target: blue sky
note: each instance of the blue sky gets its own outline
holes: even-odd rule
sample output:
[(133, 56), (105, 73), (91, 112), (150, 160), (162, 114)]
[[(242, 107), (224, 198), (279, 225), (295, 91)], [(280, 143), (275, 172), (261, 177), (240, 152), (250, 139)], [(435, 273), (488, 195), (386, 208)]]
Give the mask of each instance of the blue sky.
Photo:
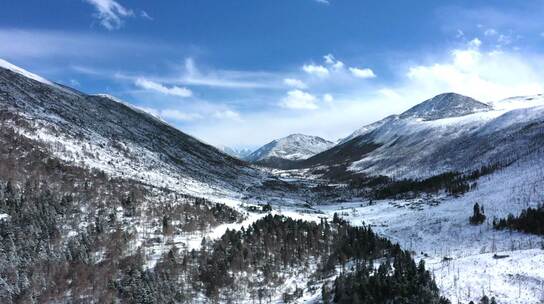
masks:
[(203, 0), (153, 1), (105, 0), (25, 0), (0, 2), (0, 57), (51, 80), (66, 84), (88, 93), (109, 93), (161, 117), (176, 127), (211, 144), (238, 147), (255, 147), (291, 133), (306, 133), (334, 140), (347, 135), (356, 128), (407, 108), (438, 93), (453, 91), (487, 101), (511, 96), (542, 93), (544, 89), (544, 1), (457, 1), (261, 0), (231, 1)]

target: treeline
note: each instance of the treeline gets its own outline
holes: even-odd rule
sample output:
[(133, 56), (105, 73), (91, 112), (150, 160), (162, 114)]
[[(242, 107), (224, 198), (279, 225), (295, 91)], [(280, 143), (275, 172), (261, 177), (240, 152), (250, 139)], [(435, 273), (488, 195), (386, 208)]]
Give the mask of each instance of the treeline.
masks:
[(507, 229), (511, 229), (533, 234), (540, 235), (544, 235), (544, 206), (540, 205), (536, 208), (529, 208), (522, 211), (520, 215), (516, 216), (509, 214), (507, 218), (497, 219), (493, 219), (493, 227), (498, 230)]
[[(400, 288), (403, 292), (380, 295), (386, 301), (406, 301), (417, 298), (431, 301), (422, 303), (448, 303), (445, 299), (441, 299), (435, 284), (422, 263), (416, 272), (412, 272), (410, 267), (416, 264), (409, 254), (387, 240), (378, 236), (368, 227), (353, 227), (336, 216), (330, 224), (326, 219), (318, 223), (296, 220), (287, 217), (267, 215), (246, 229), (235, 231), (229, 230), (218, 240), (211, 242), (204, 239), (200, 250), (183, 253), (175, 248), (165, 254), (154, 270), (153, 276), (164, 278), (161, 282), (184, 282), (181, 287), (171, 289), (171, 283), (164, 283), (166, 289), (161, 295), (169, 294), (179, 301), (188, 301), (202, 291), (210, 301), (231, 302), (244, 300), (261, 301), (270, 301), (285, 280), (285, 274), (301, 271), (315, 282), (319, 281), (335, 273), (338, 266), (345, 270), (337, 284), (344, 284), (336, 291), (323, 287), (323, 300), (347, 303), (350, 284), (357, 286), (364, 283), (362, 275), (373, 277), (377, 273), (372, 267), (376, 261), (384, 260), (383, 267), (393, 267), (398, 269), (393, 280), (390, 270), (383, 273), (378, 282), (383, 286), (382, 292), (389, 288), (393, 290)], [(290, 302), (303, 295), (300, 286), (296, 290), (282, 294), (283, 302)], [(348, 275), (348, 270), (357, 267), (358, 276)], [(311, 267), (310, 263), (317, 263), (317, 267)], [(339, 298), (330, 298), (333, 293)], [(393, 266), (385, 266), (391, 262)]]
[[(0, 181), (0, 303), (39, 303), (43, 302), (70, 303), (77, 299), (86, 302), (110, 303), (126, 298), (135, 303), (158, 303), (155, 296), (159, 299), (166, 286), (179, 289), (180, 283), (173, 287), (151, 272), (145, 270), (146, 248), (162, 242), (156, 235), (185, 233), (223, 223), (231, 223), (239, 220), (240, 214), (227, 206), (211, 203), (206, 200), (182, 195), (174, 196), (163, 194), (163, 198), (175, 200), (176, 204), (156, 202), (145, 197), (145, 188), (140, 192), (131, 192), (127, 195), (109, 192), (121, 186), (114, 186), (118, 181), (109, 180), (112, 188), (99, 186), (101, 179), (93, 178), (72, 186), (52, 186), (40, 178), (36, 177), (22, 184)], [(145, 220), (150, 227), (150, 232), (140, 245), (138, 241), (139, 236), (132, 223), (142, 225)], [(80, 193), (63, 192), (63, 188), (82, 187)], [(161, 212), (160, 204), (173, 207)], [(157, 292), (147, 292), (148, 287)], [(133, 298), (126, 295), (137, 293)], [(149, 293), (154, 297), (146, 298)], [(123, 185), (129, 189), (133, 186)]]
[[(412, 179), (394, 180), (389, 179), (381, 186), (377, 187), (373, 194), (376, 199), (380, 199), (420, 193), (435, 193), (443, 190), (450, 195), (461, 195), (476, 187), (475, 181), (481, 177), (490, 174), (505, 166), (501, 164), (493, 164), (495, 165), (484, 166), (468, 173), (452, 172), (447, 172), (421, 180)], [(384, 181), (383, 177), (379, 180)]]
[(451, 303), (446, 299), (439, 296), (439, 291), (431, 275), (425, 268), (424, 262), (420, 261), (417, 265), (409, 254), (395, 246), (390, 257), (376, 269), (372, 263), (365, 263), (357, 264), (357, 270), (351, 273), (343, 273), (335, 280), (333, 288), (333, 298), (330, 291), (324, 288), (322, 293), (323, 303), (351, 303), (355, 304), (366, 303), (370, 304), (393, 303), (430, 304), (438, 303), (442, 304)]

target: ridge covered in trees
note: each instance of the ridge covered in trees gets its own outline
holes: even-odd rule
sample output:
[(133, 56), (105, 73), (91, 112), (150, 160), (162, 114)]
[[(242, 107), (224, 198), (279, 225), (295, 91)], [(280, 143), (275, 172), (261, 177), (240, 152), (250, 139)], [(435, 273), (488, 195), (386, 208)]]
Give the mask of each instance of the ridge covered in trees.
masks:
[(540, 205), (535, 208), (528, 208), (522, 211), (518, 216), (514, 216), (513, 214), (509, 214), (507, 218), (503, 218), (498, 220), (496, 218), (493, 222), (493, 227), (498, 230), (507, 229), (511, 229), (533, 234), (540, 235), (544, 235), (544, 205)]
[(381, 179), (386, 181), (384, 185), (378, 188), (374, 193), (374, 197), (377, 199), (402, 196), (412, 193), (431, 193), (443, 190), (450, 195), (461, 195), (476, 187), (475, 181), (481, 177), (493, 173), (506, 165), (500, 164), (493, 165), (485, 166), (467, 173), (453, 172), (447, 172), (421, 180), (409, 179), (397, 180), (399, 181), (390, 180), (386, 177)]

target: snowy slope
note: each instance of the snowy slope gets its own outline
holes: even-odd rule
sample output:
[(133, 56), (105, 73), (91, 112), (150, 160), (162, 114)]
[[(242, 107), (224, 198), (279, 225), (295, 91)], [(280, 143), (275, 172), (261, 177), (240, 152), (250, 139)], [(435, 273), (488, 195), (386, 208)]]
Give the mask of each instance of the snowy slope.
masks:
[(374, 175), (385, 175), (398, 178), (415, 178), (431, 176), (448, 171), (465, 171), (500, 162), (509, 163), (526, 154), (530, 154), (544, 142), (544, 137), (541, 133), (544, 127), (544, 107), (534, 106), (543, 103), (540, 96), (508, 100), (489, 105), (484, 104), (463, 96), (449, 93), (428, 100), (397, 116), (392, 116), (362, 129), (361, 135), (354, 138), (307, 160), (306, 164), (313, 166), (325, 164), (331, 165), (330, 160), (334, 158), (337, 164), (351, 162), (349, 169), (356, 172), (362, 172)]
[(330, 148), (335, 144), (320, 137), (300, 134), (293, 134), (283, 138), (275, 140), (265, 145), (249, 155), (245, 159), (252, 162), (260, 161), (271, 158), (276, 158), (288, 160), (299, 160), (306, 159), (318, 153)]
[[(477, 188), (461, 197), (450, 197), (443, 195), (416, 198), (409, 200), (381, 200), (369, 205), (367, 200), (318, 206), (327, 214), (339, 213), (353, 224), (370, 224), (375, 231), (400, 244), (402, 248), (413, 251), (417, 258), (425, 260), (428, 268), (432, 271), (443, 294), (454, 303), (467, 303), (472, 300), (477, 303), (483, 293), (497, 298), (498, 303), (534, 304), (541, 303), (544, 298), (544, 269), (534, 265), (540, 265), (544, 258), (544, 237), (515, 232), (494, 230), (491, 225), (493, 218), (505, 218), (509, 213), (518, 214), (528, 207), (535, 207), (544, 200), (544, 165), (541, 160), (544, 156), (544, 148), (524, 157), (513, 165), (478, 180)], [(470, 225), (468, 219), (476, 202), (485, 207), (486, 222), (479, 226)], [(493, 259), (495, 253), (509, 256), (503, 259)], [(452, 258), (448, 261), (444, 261), (444, 257)]]
[(362, 136), (371, 132), (376, 129), (393, 120), (398, 119), (398, 115), (390, 115), (383, 119), (378, 121), (362, 127), (358, 129), (348, 136), (344, 138), (339, 140), (338, 144), (341, 144), (349, 141), (357, 137)]
[(102, 171), (112, 176), (127, 178), (155, 186), (197, 195), (237, 192), (251, 185), (260, 184), (263, 177), (263, 173), (247, 166), (242, 162), (219, 151), (172, 127), (163, 121), (109, 95), (89, 95), (57, 85), (41, 77), (2, 61), (0, 69), (0, 110), (3, 114), (2, 123), (6, 126), (11, 126), (27, 137), (48, 145), (51, 154), (67, 162)]
[(26, 77), (33, 80), (40, 82), (47, 85), (54, 86), (58, 87), (58, 85), (40, 76), (23, 69), (8, 62), (0, 58), (0, 68), (6, 69)]

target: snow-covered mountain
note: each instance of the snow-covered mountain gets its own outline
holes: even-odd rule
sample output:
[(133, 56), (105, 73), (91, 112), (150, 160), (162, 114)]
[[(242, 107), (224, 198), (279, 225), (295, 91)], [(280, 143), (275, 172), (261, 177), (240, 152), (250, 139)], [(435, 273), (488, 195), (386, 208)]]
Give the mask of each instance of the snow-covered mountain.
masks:
[(544, 99), (541, 95), (526, 97), (518, 97), (485, 104), (468, 97), (452, 93), (448, 93), (434, 97), (419, 104), (399, 115), (390, 116), (373, 124), (365, 126), (331, 149), (318, 154), (302, 162), (306, 167), (322, 165), (348, 164), (349, 170), (374, 175), (383, 175), (400, 178), (430, 176), (449, 171), (464, 171), (499, 162), (512, 162), (524, 155), (538, 152), (544, 140), (542, 133), (544, 117)]
[(398, 115), (390, 115), (383, 119), (373, 123), (364, 126), (358, 129), (352, 133), (348, 136), (338, 141), (338, 144), (342, 144), (355, 138), (366, 134), (381, 126), (390, 121), (394, 120), (398, 118)]
[(201, 142), (169, 125), (163, 121), (109, 95), (89, 95), (52, 82), (2, 60), (0, 64), (0, 108), (3, 126), (13, 128), (29, 139), (47, 145), (50, 154), (65, 162), (102, 171), (113, 177), (130, 178), (140, 182), (185, 193), (198, 194), (235, 191), (260, 182), (263, 173), (245, 165), (245, 163)]
[(294, 161), (303, 160), (328, 149), (335, 145), (334, 143), (319, 137), (300, 134), (293, 134), (286, 137), (272, 141), (258, 149), (246, 157), (245, 160), (252, 162), (267, 163), (281, 161)]
[(344, 143), (356, 137), (364, 135), (387, 123), (399, 118), (418, 118), (424, 120), (432, 120), (462, 116), (478, 112), (491, 110), (492, 106), (486, 104), (473, 99), (469, 97), (454, 93), (445, 93), (436, 96), (417, 105), (404, 112), (400, 115), (390, 115), (383, 119), (360, 128), (355, 131), (347, 137), (340, 140), (339, 144)]
[(218, 146), (217, 148), (220, 150), (224, 153), (236, 158), (240, 159), (244, 159), (254, 151), (248, 148), (236, 148), (225, 146)]
[(402, 113), (399, 117), (402, 118), (417, 118), (428, 121), (442, 119), (452, 117), (457, 117), (490, 110), (490, 106), (486, 104), (469, 97), (454, 93), (445, 93), (436, 96), (417, 105)]

